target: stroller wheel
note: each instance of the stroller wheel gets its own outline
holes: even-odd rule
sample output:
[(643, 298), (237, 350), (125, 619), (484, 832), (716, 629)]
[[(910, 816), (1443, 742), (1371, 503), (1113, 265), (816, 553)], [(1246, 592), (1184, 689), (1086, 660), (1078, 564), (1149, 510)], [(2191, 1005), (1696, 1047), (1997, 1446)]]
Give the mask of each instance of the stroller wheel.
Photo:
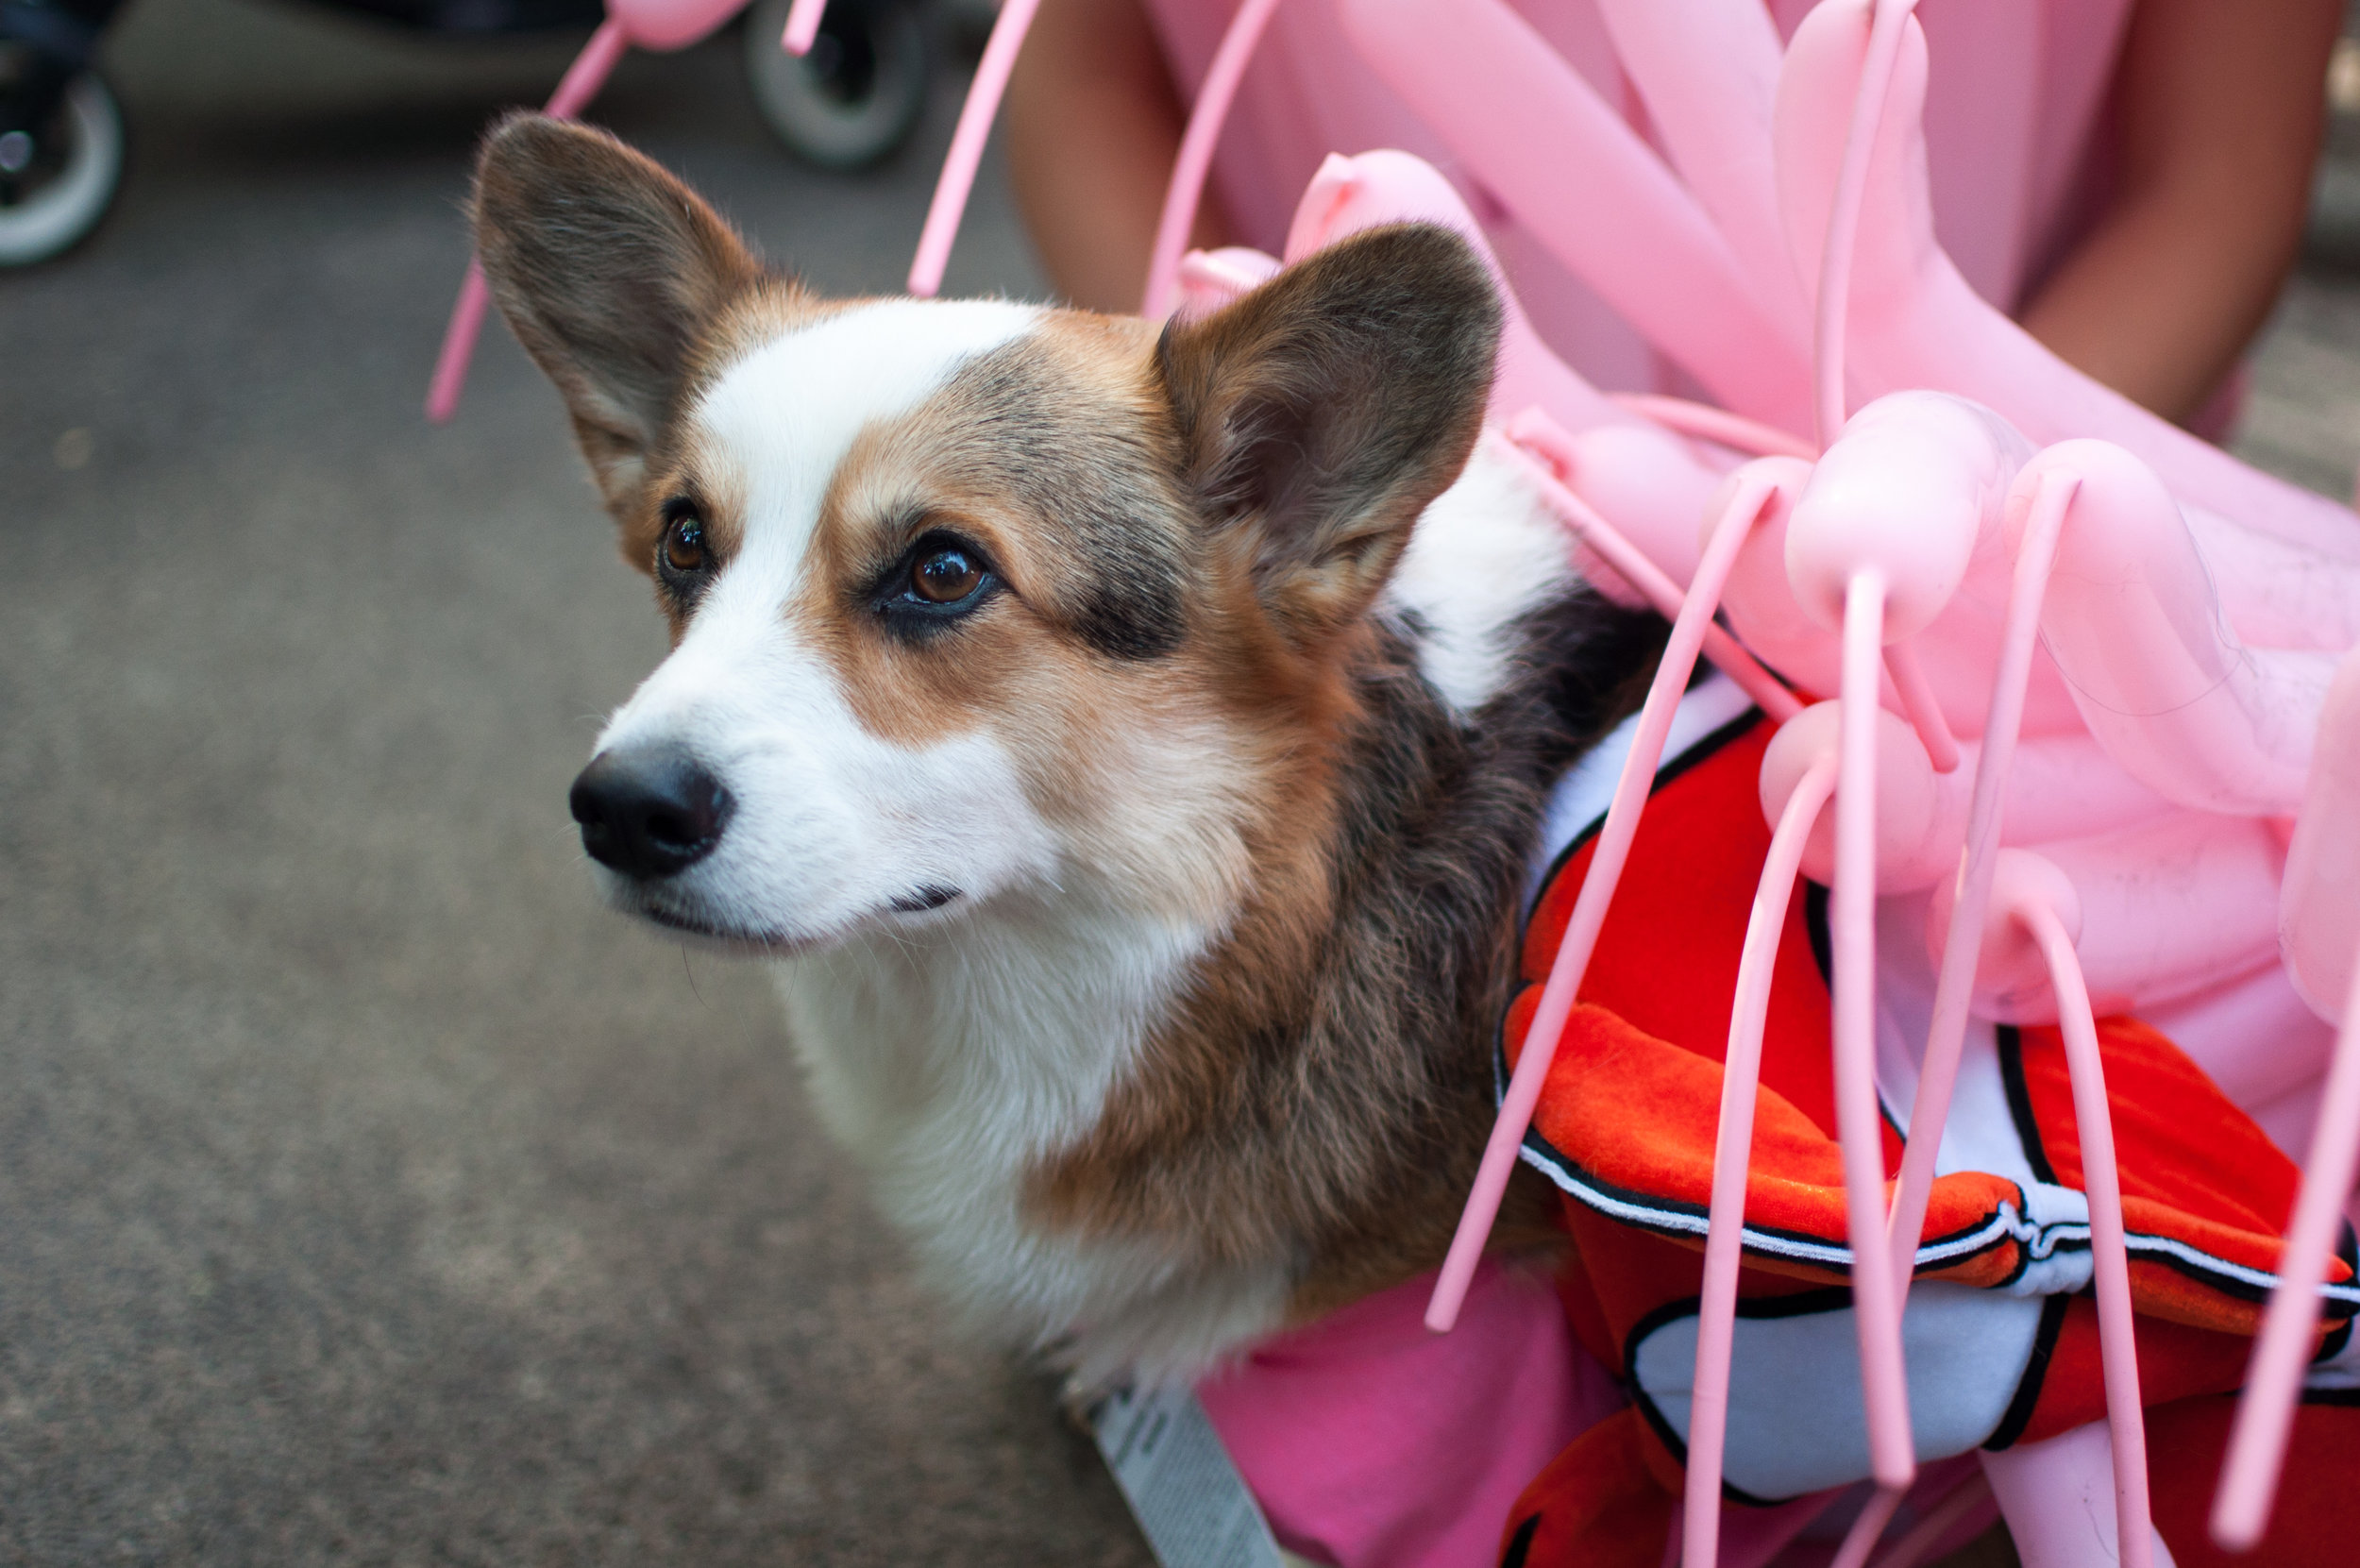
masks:
[(113, 95), (94, 71), (84, 71), (69, 83), (55, 113), (42, 126), (8, 128), (0, 134), (0, 267), (26, 266), (64, 252), (90, 232), (107, 211), (118, 188), (124, 163), (125, 135), (121, 113)]
[(779, 47), (791, 0), (758, 0), (750, 12), (745, 31), (749, 75), (757, 107), (773, 132), (797, 155), (826, 169), (851, 170), (878, 160), (902, 144), (925, 106), (930, 49), (916, 0), (830, 0), (811, 53), (799, 59)]

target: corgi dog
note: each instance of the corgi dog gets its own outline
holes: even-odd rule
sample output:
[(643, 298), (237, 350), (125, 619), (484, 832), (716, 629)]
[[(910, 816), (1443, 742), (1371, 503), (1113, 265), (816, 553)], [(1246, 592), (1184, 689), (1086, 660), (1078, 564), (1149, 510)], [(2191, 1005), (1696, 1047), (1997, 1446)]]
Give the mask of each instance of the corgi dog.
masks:
[[(1520, 904), (1551, 785), (1642, 697), (1664, 628), (1586, 585), (1559, 526), (1481, 433), (1501, 310), (1485, 266), (1456, 234), (1421, 225), (1368, 230), (1308, 258), (1214, 314), (1167, 324), (999, 300), (824, 299), (771, 271), (682, 182), (600, 131), (520, 114), (489, 136), (475, 190), (478, 251), (506, 320), (561, 393), (629, 565), (649, 577), (673, 650), (607, 723), (570, 803), (613, 904), (657, 926), (769, 961), (822, 1122), (872, 1175), (877, 1201), (935, 1285), (986, 1335), (1051, 1357), (1081, 1385), (1191, 1379), (1256, 1339), (1432, 1269), (1444, 1251), (1494, 1112), (1494, 1037), (1514, 974)], [(1495, 1246), (1542, 1245), (1554, 1201), (1524, 1174)]]

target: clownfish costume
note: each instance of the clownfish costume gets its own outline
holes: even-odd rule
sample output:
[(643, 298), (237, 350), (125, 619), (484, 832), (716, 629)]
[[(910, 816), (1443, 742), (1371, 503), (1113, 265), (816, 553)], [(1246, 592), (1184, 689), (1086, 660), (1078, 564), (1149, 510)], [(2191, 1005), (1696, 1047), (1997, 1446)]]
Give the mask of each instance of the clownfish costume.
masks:
[[(1756, 791), (1772, 726), (1720, 682), (1690, 693), (1522, 1153), (1558, 1186), (1575, 1248), (1559, 1290), (1577, 1340), (1622, 1380), (1631, 1405), (1583, 1432), (1525, 1490), (1506, 1524), (1502, 1561), (1524, 1568), (1659, 1568), (1678, 1507), (1723, 1062), (1743, 939), (1769, 840)], [(2104, 1417), (2086, 1198), (2064, 1049), (2057, 1030), (1977, 1022), (1967, 1038), (1903, 1327), (1915, 1450), (1923, 1462), (2049, 1438)], [(2227, 1561), (2203, 1530), (2220, 1455), (2299, 1182), (2298, 1169), (2169, 1037), (2135, 1019), (2099, 1020), (2123, 1196), (2157, 1526), (2181, 1566)], [(1869, 1475), (1832, 1077), (1823, 892), (1807, 885), (1790, 904), (1769, 1000), (1745, 1218), (1725, 1464), (1727, 1500), (1773, 1505), (1854, 1484)], [(2349, 1562), (2360, 1512), (2360, 1354), (2351, 1343), (2359, 1301), (2347, 1230), (2273, 1529), (2255, 1560), (2292, 1564)], [(1555, 820), (1570, 842), (1540, 881), (1526, 927), (1522, 974), (1499, 1036), (1502, 1082), (1517, 1056), (1593, 853), (1597, 811), (1624, 748), (1605, 746), (1561, 791)], [(1880, 972), (1879, 1070), (1887, 1175), (1896, 1171), (1929, 997)], [(1880, 945), (1890, 955), (1908, 945), (1889, 929)]]

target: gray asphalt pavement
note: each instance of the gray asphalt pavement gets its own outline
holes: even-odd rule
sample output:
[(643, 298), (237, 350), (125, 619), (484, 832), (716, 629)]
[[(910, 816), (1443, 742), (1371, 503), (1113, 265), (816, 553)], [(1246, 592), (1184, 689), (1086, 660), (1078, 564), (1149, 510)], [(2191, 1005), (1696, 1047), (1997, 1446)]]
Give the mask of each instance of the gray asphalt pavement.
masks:
[[(496, 107), (545, 95), (572, 44), (434, 45), (254, 0), (136, 0), (112, 54), (137, 142), (126, 197), (95, 242), (61, 263), (0, 279), (0, 1563), (1144, 1564), (1121, 1501), (1032, 1373), (954, 1340), (807, 1112), (762, 977), (666, 943), (596, 907), (563, 802), (601, 716), (660, 655), (660, 629), (643, 581), (621, 566), (548, 388), (495, 325), (458, 423), (429, 430), (418, 403), (465, 253), (457, 209), (474, 135)], [(909, 157), (860, 179), (801, 170), (753, 120), (732, 36), (685, 56), (628, 61), (598, 115), (703, 185), (777, 257), (836, 291), (897, 286), (956, 103), (947, 95)], [(995, 172), (951, 274), (958, 289), (1039, 292)]]
[[(572, 46), (429, 43), (263, 0), (137, 0), (110, 52), (136, 141), (121, 209), (82, 252), (0, 287), (0, 1563), (1145, 1564), (1147, 1556), (1096, 1458), (1033, 1373), (953, 1338), (806, 1110), (761, 976), (681, 951), (596, 907), (563, 800), (602, 715), (659, 656), (662, 636), (643, 582), (618, 563), (549, 391), (496, 327), (456, 426), (429, 430), (418, 404), (464, 254), (456, 208), (474, 134), (497, 107), (543, 96)], [(898, 286), (955, 105), (947, 89), (911, 154), (870, 177), (825, 177), (793, 164), (753, 120), (731, 36), (681, 57), (629, 60), (596, 114), (714, 194), (768, 251), (834, 291)], [(2248, 455), (2340, 495), (2360, 454), (2360, 218), (2328, 223), (2260, 361)], [(1040, 292), (994, 165), (950, 275), (953, 291)]]

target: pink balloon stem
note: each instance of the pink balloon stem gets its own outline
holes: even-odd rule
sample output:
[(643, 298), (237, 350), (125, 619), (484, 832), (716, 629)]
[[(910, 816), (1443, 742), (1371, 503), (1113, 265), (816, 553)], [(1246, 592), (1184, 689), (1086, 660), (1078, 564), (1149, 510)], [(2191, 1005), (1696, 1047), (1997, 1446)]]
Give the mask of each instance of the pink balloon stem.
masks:
[(1871, 1496), (1865, 1508), (1847, 1531), (1829, 1568), (1863, 1568), (1906, 1494), (1906, 1487), (1880, 1486)]
[(1736, 554), (1773, 493), (1768, 481), (1747, 476), (1717, 523), (1673, 628), (1645, 702), (1583, 886), (1542, 995), (1425, 1315), (1425, 1323), (1434, 1332), (1447, 1332), (1454, 1324), (1480, 1258), (1625, 863), (1671, 725)]
[(2360, 1175), (2360, 964), (2355, 964), (2338, 1037), (2273, 1295), (2255, 1344), (2212, 1520), (2213, 1539), (2226, 1550), (2241, 1552), (2259, 1544), (2274, 1501), (2305, 1365), (2313, 1353), (2324, 1283), (2346, 1202)]
[[(1677, 583), (1589, 504), (1559, 480), (1548, 464), (1524, 447), (1533, 436), (1532, 421), (1547, 419), (1536, 409), (1519, 416), (1512, 426), (1508, 447), (1543, 500), (1567, 527), (1666, 618), (1675, 619), (1679, 613), (1683, 593)], [(1733, 680), (1775, 723), (1782, 723), (1802, 710), (1799, 700), (1718, 624), (1709, 624), (1701, 647), (1702, 655)]]
[(829, 0), (793, 0), (782, 35), (781, 47), (784, 52), (799, 57), (807, 56), (814, 43)]
[(488, 286), (479, 259), (471, 256), (462, 288), (438, 354), (426, 404), (427, 418), (433, 424), (447, 424), (455, 414), (489, 301)]
[(1876, 751), (1886, 582), (1874, 567), (1856, 570), (1847, 583), (1843, 632), (1839, 745), (1841, 767), (1836, 804), (1836, 860), (1830, 909), (1836, 1110), (1852, 1254), (1850, 1279), (1859, 1335), (1872, 1475), (1883, 1488), (1906, 1488), (1915, 1474), (1899, 1327), (1898, 1296), (1890, 1257), (1880, 1121), (1875, 1077)]
[(1863, 68), (1854, 103), (1823, 248), (1815, 312), (1814, 349), (1815, 410), (1821, 447), (1833, 443), (1846, 420), (1846, 334), (1851, 270), (1869, 165), (1906, 23), (1916, 0), (1872, 0), (1874, 9)]
[(623, 24), (610, 16), (596, 31), (565, 73), (544, 110), (549, 117), (573, 120), (603, 86), (631, 45)]
[[(472, 258), (440, 348), (426, 401), (426, 416), (434, 424), (447, 423), (456, 413), (489, 300), (488, 288), (479, 259)], [(571, 120), (601, 87), (630, 45), (622, 24), (611, 17), (599, 25), (562, 78), (544, 111), (552, 117)]]
[(1744, 1215), (1766, 1012), (1778, 946), (1805, 844), (1836, 783), (1837, 760), (1826, 756), (1805, 772), (1780, 815), (1757, 887), (1740, 961), (1725, 1064), (1705, 1250), (1684, 1488), (1683, 1568), (1715, 1568), (1737, 1290), (1742, 1256)]
[(2106, 1394), (2116, 1492), (2118, 1550), (2121, 1568), (2153, 1568), (2144, 1429), (2125, 1232), (2108, 1094), (2091, 1005), (2073, 943), (2054, 911), (2042, 904), (2028, 904), (2013, 911), (2044, 951), (2056, 996), (2067, 1060), (2088, 1205), (2099, 1322), (2102, 1379)]
[(1163, 318), (1172, 310), (1181, 261), (1193, 227), (1211, 160), (1238, 88), (1278, 0), (1243, 0), (1225, 32), (1199, 91), (1175, 160), (1154, 243), (1141, 313), (1152, 320)]
[(1998, 1517), (1997, 1504), (1987, 1481), (1979, 1470), (1971, 1473), (1947, 1493), (1882, 1557), (1878, 1560), (1873, 1568), (1915, 1568), (1916, 1564), (1955, 1529), (1968, 1525), (1980, 1513), (1990, 1515), (1978, 1529)]
[(994, 118), (1023, 40), (1037, 8), (1038, 0), (1005, 0), (980, 60), (966, 99), (926, 217), (907, 283), (911, 295), (932, 298), (938, 291)]
[(1960, 749), (1911, 641), (1903, 641), (1885, 649), (1884, 661), (1907, 714), (1937, 773), (1947, 774), (1955, 771), (1961, 761)]
[(1890, 1223), (1896, 1291), (1905, 1294), (1920, 1240), (1941, 1138), (1955, 1084), (1997, 865), (2003, 803), (2020, 731), (2046, 586), (2078, 481), (2051, 469), (2035, 491), (2016, 557), (1998, 661), (1994, 679), (1948, 927)]
[(1809, 460), (1816, 458), (1819, 449), (1811, 443), (1776, 427), (1690, 399), (1653, 394), (1610, 393), (1610, 400), (1681, 434), (1702, 438), (1752, 456), (1790, 456)]

